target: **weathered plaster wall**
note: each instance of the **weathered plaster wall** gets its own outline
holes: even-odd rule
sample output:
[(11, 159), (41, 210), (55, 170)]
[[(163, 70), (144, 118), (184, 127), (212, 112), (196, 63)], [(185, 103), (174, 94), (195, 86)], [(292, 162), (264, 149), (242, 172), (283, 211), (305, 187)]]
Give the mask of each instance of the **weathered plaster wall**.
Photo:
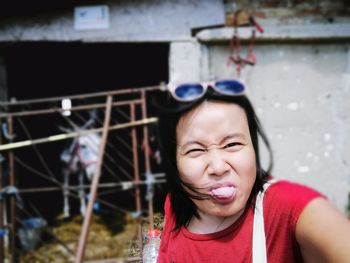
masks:
[(141, 1), (126, 1), (109, 1), (105, 2), (109, 8), (110, 26), (108, 29), (96, 30), (74, 30), (74, 24), (73, 9), (64, 13), (48, 16), (40, 15), (26, 19), (14, 19), (0, 22), (0, 41), (38, 41), (42, 40), (47, 41), (90, 41), (95, 42), (100, 41), (105, 42), (109, 41), (122, 42), (171, 41), (178, 40), (191, 39), (191, 28), (223, 24), (225, 20), (224, 5), (221, 0), (163, 0)]
[[(258, 40), (254, 48), (258, 63), (254, 67), (246, 66), (243, 70), (241, 76), (247, 87), (247, 93), (255, 107), (271, 143), (274, 154), (274, 164), (273, 175), (278, 178), (283, 178), (311, 186), (326, 194), (331, 202), (344, 211), (348, 203), (348, 195), (350, 191), (350, 34), (350, 20), (348, 15), (349, 11), (340, 1), (322, 1), (318, 2), (298, 1), (298, 5), (293, 7), (293, 1), (227, 1), (227, 7), (232, 11), (242, 9), (256, 11), (258, 22), (262, 24), (265, 30), (264, 34), (258, 34)], [(203, 30), (196, 35), (199, 45), (192, 42), (172, 43), (174, 59), (170, 61), (171, 80), (181, 81), (180, 79), (206, 80), (214, 78), (237, 78), (235, 68), (226, 64), (229, 51), (228, 45), (233, 32), (232, 27)], [(252, 28), (239, 28), (239, 36), (245, 40), (249, 39)], [(263, 161), (266, 167), (268, 160), (266, 150), (263, 150)], [(187, 70), (186, 63), (192, 66), (199, 65), (200, 69)], [(191, 55), (174, 55), (188, 52), (189, 49), (197, 49)], [(243, 45), (242, 56), (248, 51), (246, 41)]]
[[(283, 44), (279, 45), (257, 45), (255, 51), (258, 61), (257, 65), (253, 67), (247, 67), (243, 70), (242, 79), (247, 84), (247, 92), (255, 107), (271, 142), (274, 153), (275, 166), (273, 172), (276, 177), (289, 179), (312, 186), (323, 192), (340, 208), (344, 211), (347, 201), (347, 196), (350, 189), (350, 94), (350, 45), (342, 44), (320, 44), (300, 45)], [(218, 77), (230, 77), (235, 75), (233, 68), (225, 66), (228, 52), (227, 46), (214, 45), (209, 47), (209, 67), (212, 74)]]
[[(278, 178), (285, 178), (311, 186), (326, 194), (335, 205), (345, 212), (348, 201), (348, 195), (350, 191), (350, 103), (350, 31), (349, 6), (340, 1), (257, 1), (240, 0), (236, 1), (228, 1), (232, 9), (255, 10), (259, 21), (266, 31), (262, 34), (257, 34), (260, 41), (255, 47), (257, 66), (244, 68), (241, 76), (247, 87), (247, 92), (255, 107), (271, 142), (274, 154), (274, 165), (273, 174)], [(235, 70), (226, 66), (228, 51), (228, 40), (232, 34), (228, 29), (201, 31), (197, 36), (207, 48), (207, 63), (202, 70), (215, 77), (237, 77)], [(245, 39), (249, 39), (251, 28), (240, 29), (240, 36)], [(204, 42), (206, 37), (212, 41), (216, 39), (219, 43)], [(267, 156), (265, 151), (264, 163), (267, 163)], [(247, 51), (245, 44), (242, 55)]]

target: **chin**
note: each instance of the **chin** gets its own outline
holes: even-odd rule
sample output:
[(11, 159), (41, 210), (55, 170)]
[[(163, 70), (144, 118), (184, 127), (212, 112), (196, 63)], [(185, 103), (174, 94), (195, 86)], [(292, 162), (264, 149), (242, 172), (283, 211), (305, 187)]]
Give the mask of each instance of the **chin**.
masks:
[(210, 205), (206, 205), (207, 209), (202, 209), (202, 207), (201, 206), (197, 206), (200, 210), (212, 216), (224, 217), (228, 217), (236, 215), (241, 213), (242, 210), (244, 210), (245, 206), (238, 204), (235, 202), (228, 204), (223, 205), (211, 202), (211, 204)]
[(234, 208), (230, 209), (219, 209), (222, 211), (217, 211), (215, 214), (215, 216), (225, 217), (229, 217), (234, 216), (240, 214), (243, 209), (244, 208)]

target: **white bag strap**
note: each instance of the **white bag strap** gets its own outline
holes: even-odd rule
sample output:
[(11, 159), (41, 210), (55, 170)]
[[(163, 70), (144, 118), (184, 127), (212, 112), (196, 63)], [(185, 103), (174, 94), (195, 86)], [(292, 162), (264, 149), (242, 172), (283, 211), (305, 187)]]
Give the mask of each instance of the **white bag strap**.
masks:
[(252, 256), (252, 263), (267, 263), (266, 246), (266, 241), (264, 228), (263, 205), (263, 198), (266, 191), (269, 186), (277, 180), (272, 179), (268, 182), (265, 183), (263, 187), (263, 191), (258, 193), (256, 200), (254, 216), (253, 229), (253, 233)]

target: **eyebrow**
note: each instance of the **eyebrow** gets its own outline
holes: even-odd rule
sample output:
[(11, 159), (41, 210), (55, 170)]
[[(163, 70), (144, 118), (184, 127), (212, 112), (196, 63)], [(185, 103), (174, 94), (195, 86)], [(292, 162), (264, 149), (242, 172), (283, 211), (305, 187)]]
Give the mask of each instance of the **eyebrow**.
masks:
[(224, 137), (220, 142), (220, 144), (227, 140), (237, 138), (245, 139), (247, 137), (242, 133), (238, 132), (236, 133), (230, 134)]
[[(234, 133), (230, 134), (221, 139), (219, 143), (217, 144), (219, 145), (226, 141), (231, 139), (238, 138), (245, 139), (245, 135), (242, 133)], [(198, 141), (194, 140), (190, 141), (189, 141), (182, 145), (179, 145), (176, 147), (181, 148), (187, 147), (193, 144), (195, 144), (199, 145), (203, 147), (206, 147), (206, 145)]]
[(187, 147), (194, 144), (200, 145), (200, 146), (204, 147), (206, 146), (198, 141), (193, 140), (195, 141), (191, 141), (184, 143), (186, 144), (181, 145), (177, 145), (177, 147), (182, 149), (183, 148)]

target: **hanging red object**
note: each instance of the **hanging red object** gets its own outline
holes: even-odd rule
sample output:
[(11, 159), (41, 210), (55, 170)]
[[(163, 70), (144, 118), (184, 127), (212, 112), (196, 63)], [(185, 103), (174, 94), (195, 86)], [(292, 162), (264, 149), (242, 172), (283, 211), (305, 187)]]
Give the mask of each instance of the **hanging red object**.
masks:
[(238, 76), (240, 76), (241, 69), (247, 64), (252, 66), (256, 64), (256, 57), (254, 53), (254, 49), (255, 37), (256, 33), (255, 32), (257, 29), (261, 34), (265, 30), (256, 21), (251, 15), (249, 18), (249, 23), (253, 26), (252, 33), (251, 37), (249, 41), (248, 51), (246, 57), (244, 58), (241, 57), (241, 49), (240, 39), (238, 35), (238, 31), (237, 26), (238, 28), (237, 18), (239, 12), (236, 12), (234, 19), (233, 28), (234, 26), (234, 32), (230, 42), (229, 53), (227, 61), (228, 66), (234, 63), (236, 66), (236, 71)]

